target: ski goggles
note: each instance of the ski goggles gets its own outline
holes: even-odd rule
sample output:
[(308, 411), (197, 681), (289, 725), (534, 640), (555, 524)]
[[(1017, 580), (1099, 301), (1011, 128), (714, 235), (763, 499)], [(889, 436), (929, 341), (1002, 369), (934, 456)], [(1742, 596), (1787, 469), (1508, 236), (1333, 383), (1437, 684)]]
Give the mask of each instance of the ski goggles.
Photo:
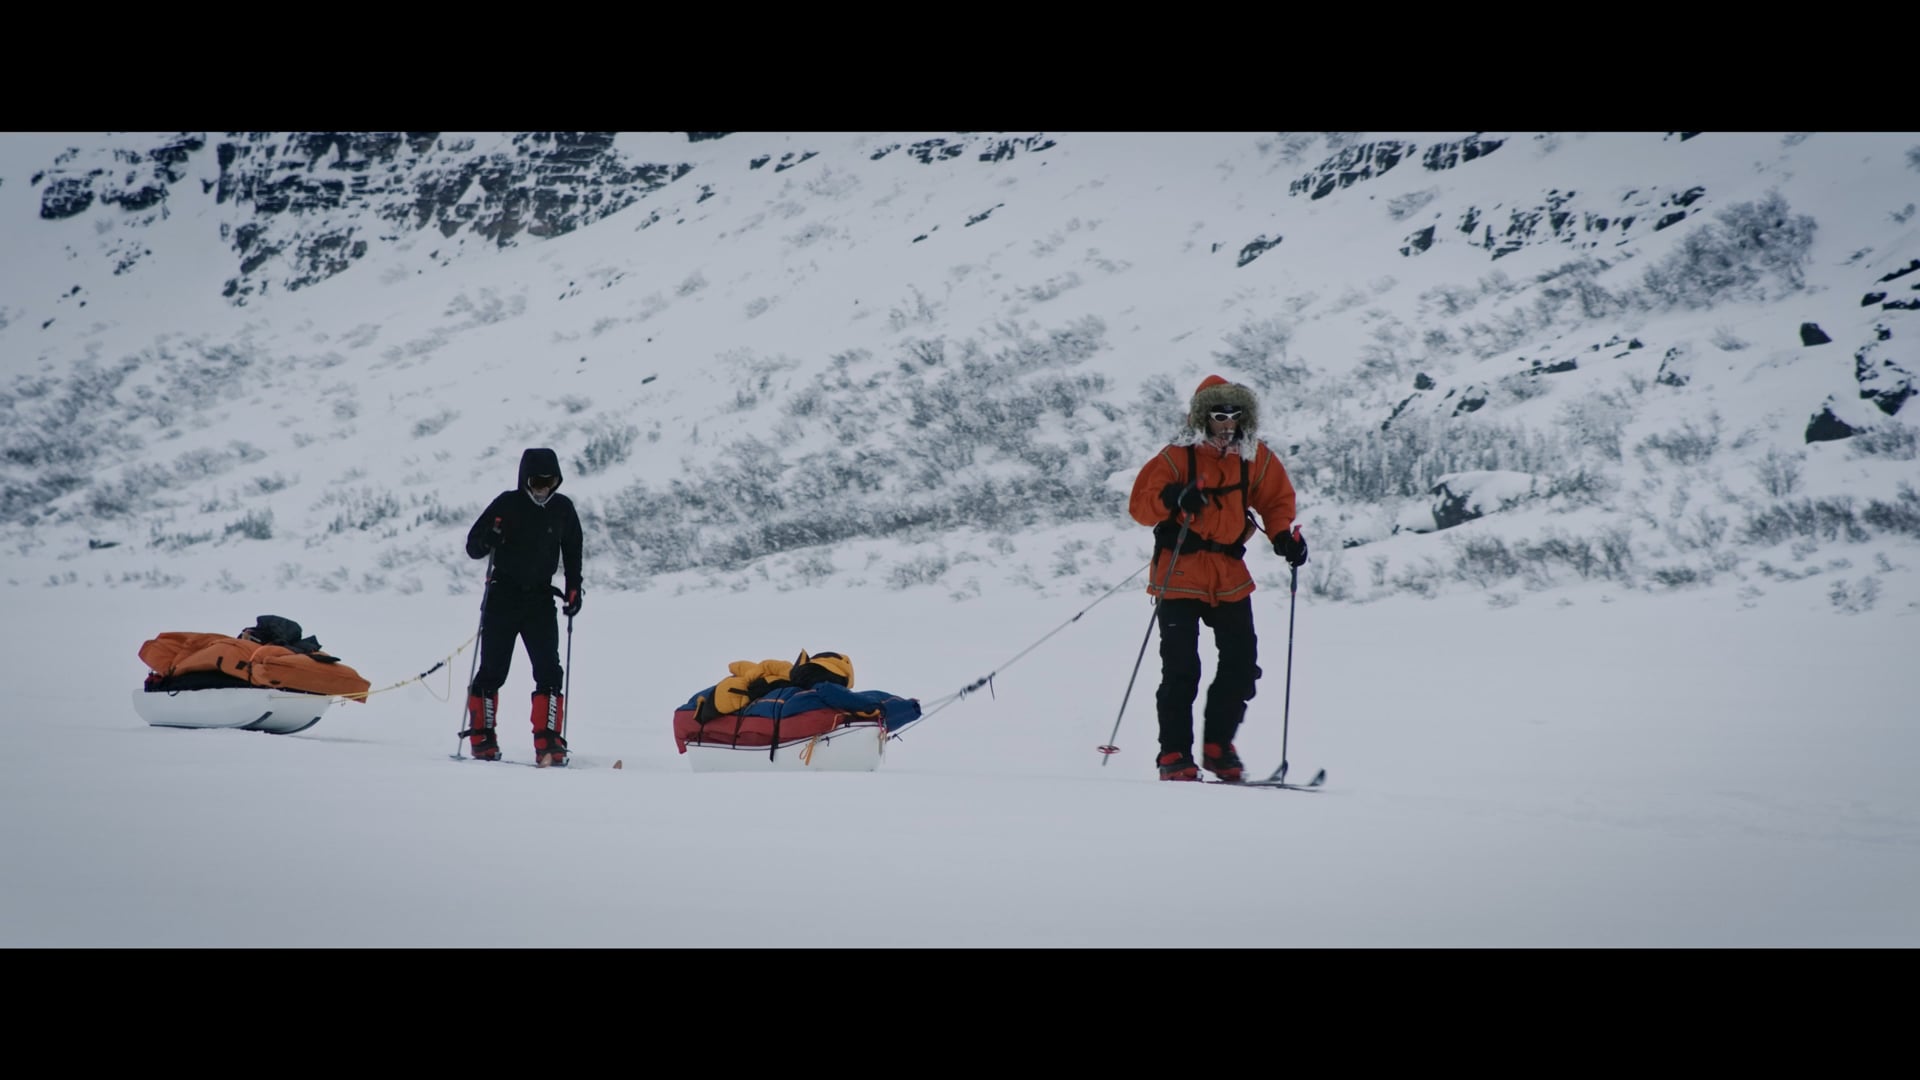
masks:
[(1241, 420), (1244, 411), (1237, 407), (1225, 407), (1210, 411), (1209, 415), (1212, 420), (1221, 422)]
[(549, 490), (557, 485), (557, 478), (550, 475), (537, 475), (528, 477), (527, 483), (530, 488), (541, 490)]

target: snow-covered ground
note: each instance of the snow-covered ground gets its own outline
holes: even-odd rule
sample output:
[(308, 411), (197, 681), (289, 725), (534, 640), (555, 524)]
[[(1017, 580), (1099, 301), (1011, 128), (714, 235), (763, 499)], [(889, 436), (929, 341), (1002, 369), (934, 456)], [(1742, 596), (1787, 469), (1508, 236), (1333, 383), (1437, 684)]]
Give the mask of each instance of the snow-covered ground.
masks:
[[(1357, 605), (1299, 602), (1286, 756), (1295, 781), (1327, 768), (1326, 789), (1308, 793), (1158, 783), (1153, 770), (1152, 648), (1123, 717), (1119, 707), (1150, 609), (1132, 585), (1104, 599), (998, 596), (960, 603), (914, 590), (593, 596), (573, 627), (575, 767), (564, 772), (453, 760), (459, 703), (442, 699), (467, 676), (470, 652), (414, 682), (474, 632), (474, 599), (62, 589), (3, 615), (20, 677), (3, 721), (0, 943), (9, 946), (1409, 946), (1914, 946), (1920, 938), (1920, 795), (1907, 774), (1920, 753), (1910, 690), (1896, 679), (1914, 639), (1910, 614), (1836, 615), (1813, 582), (1801, 606), (1769, 616), (1708, 595), (1613, 597), (1599, 591), (1505, 608), (1463, 597)], [(937, 702), (991, 672), (995, 681), (907, 727), (874, 773), (695, 773), (671, 741), (670, 711), (738, 659), (790, 658), (802, 648), (849, 653), (860, 686)], [(146, 727), (128, 701), (145, 672), (134, 651), (162, 629), (234, 631), (262, 613), (293, 617), (378, 689), (365, 704), (337, 701), (313, 729), (294, 735)], [(1288, 596), (1256, 593), (1264, 677), (1238, 744), (1254, 773), (1280, 764)], [(522, 655), (502, 696), (508, 756), (531, 756), (523, 705), (532, 687)], [(1118, 716), (1118, 756), (1100, 757)]]

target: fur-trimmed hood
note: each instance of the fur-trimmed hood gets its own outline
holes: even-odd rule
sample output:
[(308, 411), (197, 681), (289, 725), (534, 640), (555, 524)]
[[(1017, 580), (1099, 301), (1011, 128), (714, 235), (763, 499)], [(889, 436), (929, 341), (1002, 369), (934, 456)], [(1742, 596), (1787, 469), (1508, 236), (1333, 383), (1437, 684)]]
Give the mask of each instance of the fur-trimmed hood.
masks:
[(1229, 381), (1218, 375), (1209, 375), (1199, 385), (1190, 402), (1185, 429), (1173, 441), (1174, 445), (1198, 445), (1208, 440), (1208, 414), (1211, 409), (1224, 404), (1238, 405), (1243, 411), (1237, 443), (1238, 452), (1247, 460), (1254, 459), (1259, 440), (1259, 410), (1257, 398), (1249, 387)]

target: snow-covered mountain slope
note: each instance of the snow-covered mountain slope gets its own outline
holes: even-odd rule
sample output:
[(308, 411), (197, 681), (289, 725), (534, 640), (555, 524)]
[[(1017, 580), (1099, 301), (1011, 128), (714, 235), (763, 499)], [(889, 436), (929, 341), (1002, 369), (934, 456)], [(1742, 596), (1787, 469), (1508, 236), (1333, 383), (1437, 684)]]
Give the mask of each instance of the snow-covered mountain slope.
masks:
[[(1199, 378), (1218, 371), (1262, 395), (1265, 433), (1293, 474), (1313, 552), (1302, 586), (1330, 600), (1449, 590), (1680, 589), (1732, 581), (1753, 602), (1775, 581), (1829, 574), (1837, 606), (1920, 600), (1910, 569), (1919, 532), (1912, 391), (1920, 365), (1920, 138), (1904, 133), (782, 133), (24, 134), (0, 140), (0, 520), (11, 583), (440, 590), (472, 584), (459, 537), (529, 445), (556, 447), (588, 523), (593, 585), (630, 588), (872, 582), (976, 596), (994, 583), (1101, 590), (1145, 563), (1149, 542), (1121, 505), (1135, 470), (1174, 429)], [(1262, 582), (1285, 584), (1280, 561), (1255, 552)]]

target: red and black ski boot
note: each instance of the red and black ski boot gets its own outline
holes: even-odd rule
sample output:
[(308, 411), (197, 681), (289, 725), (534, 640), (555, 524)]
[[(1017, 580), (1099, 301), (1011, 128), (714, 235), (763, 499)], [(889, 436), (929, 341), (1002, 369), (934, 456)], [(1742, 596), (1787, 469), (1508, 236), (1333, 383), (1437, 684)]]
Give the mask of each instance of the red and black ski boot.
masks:
[(1157, 760), (1159, 779), (1163, 781), (1199, 781), (1199, 771), (1189, 752), (1170, 751), (1160, 754)]
[(536, 692), (532, 699), (532, 722), (536, 764), (541, 767), (566, 766), (569, 760), (569, 753), (564, 735), (566, 703), (563, 694), (556, 692)]
[(467, 704), (468, 726), (460, 734), (470, 737), (471, 752), (475, 760), (499, 760), (501, 753), (497, 742), (496, 727), (498, 700), (497, 693), (484, 696), (470, 693)]
[(1205, 743), (1203, 747), (1202, 764), (1221, 782), (1241, 782), (1244, 777), (1244, 766), (1232, 744)]

